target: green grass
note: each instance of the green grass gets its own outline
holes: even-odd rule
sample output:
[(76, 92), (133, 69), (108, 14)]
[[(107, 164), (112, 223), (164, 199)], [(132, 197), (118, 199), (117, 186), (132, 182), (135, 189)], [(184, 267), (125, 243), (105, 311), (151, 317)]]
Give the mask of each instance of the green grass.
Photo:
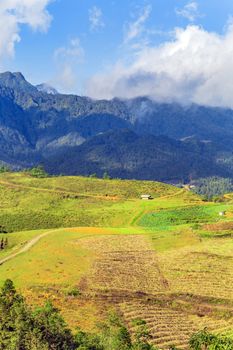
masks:
[(171, 230), (162, 231), (158, 231), (151, 233), (149, 233), (149, 236), (152, 242), (154, 249), (158, 252), (165, 252), (170, 250), (179, 249), (188, 246), (198, 244), (200, 240), (199, 235), (197, 234), (193, 231), (186, 225), (182, 225), (184, 226), (180, 226), (176, 229), (172, 228)]
[[(141, 181), (132, 181), (110, 180), (93, 179), (81, 177), (55, 177), (43, 179), (36, 179), (21, 173), (9, 173), (0, 175), (0, 194), (1, 198), (0, 209), (0, 225), (4, 226), (8, 232), (26, 230), (32, 230), (50, 228), (88, 226), (111, 227), (126, 227), (132, 225), (136, 225), (138, 219), (145, 212), (160, 208), (166, 208), (183, 205), (190, 205), (201, 202), (199, 197), (171, 186), (155, 182)], [(141, 193), (150, 193), (155, 199), (152, 201), (144, 202), (139, 199)]]
[(139, 225), (145, 227), (152, 227), (161, 230), (166, 230), (170, 228), (168, 227), (189, 224), (194, 224), (219, 221), (222, 219), (219, 215), (219, 211), (225, 211), (233, 207), (228, 205), (222, 205), (210, 204), (206, 205), (187, 206), (179, 208), (159, 210), (155, 212), (145, 214), (139, 221)]
[(7, 238), (8, 242), (8, 244), (7, 248), (1, 251), (0, 254), (0, 259), (13, 253), (17, 251), (25, 245), (28, 241), (37, 236), (41, 233), (43, 233), (43, 230), (37, 230), (33, 231), (25, 231), (8, 234), (0, 234), (0, 241), (3, 237), (3, 239)]
[[(18, 287), (23, 288), (37, 286), (54, 286), (58, 285), (63, 286), (75, 284), (80, 277), (80, 273), (84, 273), (87, 261), (92, 258), (86, 254), (88, 253), (80, 249), (77, 241), (86, 236), (80, 232), (73, 232), (66, 230), (58, 230), (57, 232), (53, 232), (40, 241), (27, 252), (19, 255), (1, 266), (0, 283), (1, 285), (4, 280), (10, 276)], [(20, 237), (21, 233), (18, 233), (9, 235), (9, 241), (13, 246), (16, 242), (16, 247), (22, 241)], [(24, 238), (30, 239), (42, 231), (36, 232), (24, 232)]]
[(116, 179), (108, 180), (83, 177), (76, 176), (78, 177), (50, 177), (41, 179), (32, 177), (23, 173), (5, 173), (0, 175), (0, 180), (4, 181), (8, 181), (12, 183), (33, 188), (47, 189), (52, 191), (68, 192), (85, 196), (111, 196), (120, 197), (124, 199), (138, 199), (141, 194), (147, 193), (151, 194), (155, 198), (167, 195), (171, 195), (180, 191), (176, 188), (162, 183), (149, 181), (124, 180), (124, 181)]
[[(27, 288), (42, 287), (58, 287), (64, 290), (71, 286), (75, 286), (80, 279), (90, 268), (96, 253), (92, 250), (82, 248), (81, 240), (99, 235), (126, 235), (135, 233), (140, 234), (144, 234), (143, 230), (135, 229), (130, 230), (125, 228), (119, 229), (109, 228), (79, 227), (81, 228), (51, 230), (51, 232), (26, 252), (19, 255), (1, 266), (0, 281), (0, 286), (8, 277), (15, 281), (16, 286), (23, 289)], [(37, 231), (33, 231), (13, 233), (7, 235), (9, 243), (9, 248), (5, 251), (0, 252), (0, 259), (17, 251), (28, 241), (44, 232), (42, 229)], [(0, 237), (6, 237), (6, 235), (0, 235)]]

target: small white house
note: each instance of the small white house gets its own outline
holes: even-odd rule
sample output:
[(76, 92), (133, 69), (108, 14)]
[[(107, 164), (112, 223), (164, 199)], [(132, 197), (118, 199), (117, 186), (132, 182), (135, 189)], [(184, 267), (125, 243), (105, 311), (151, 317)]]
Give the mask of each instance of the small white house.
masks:
[(149, 195), (143, 194), (142, 196), (141, 194), (141, 199), (144, 200), (152, 200), (153, 199), (151, 195)]
[(219, 214), (219, 216), (225, 216), (226, 214), (226, 212), (224, 211), (220, 211)]

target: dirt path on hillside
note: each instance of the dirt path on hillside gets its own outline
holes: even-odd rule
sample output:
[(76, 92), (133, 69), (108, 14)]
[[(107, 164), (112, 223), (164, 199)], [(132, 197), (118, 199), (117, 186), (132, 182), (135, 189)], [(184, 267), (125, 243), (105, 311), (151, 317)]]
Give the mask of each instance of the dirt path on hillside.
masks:
[(48, 231), (47, 231), (35, 237), (25, 244), (21, 249), (14, 253), (13, 253), (6, 257), (0, 260), (0, 265), (2, 265), (7, 262), (13, 259), (19, 255), (28, 251), (35, 245), (43, 238), (50, 234), (51, 233), (57, 232), (59, 230), (55, 230), (51, 231), (52, 230)]
[(233, 200), (233, 198), (232, 194), (224, 194), (224, 198), (225, 198), (231, 201)]
[(72, 196), (76, 196), (80, 198), (94, 198), (107, 200), (111, 200), (116, 201), (114, 200), (119, 200), (119, 197), (115, 196), (107, 196), (109, 195), (104, 196), (87, 194), (82, 194), (77, 192), (64, 190), (54, 189), (45, 188), (22, 185), (23, 184), (18, 184), (6, 181), (0, 180), (0, 185), (7, 186), (14, 188), (24, 189), (29, 190), (40, 192), (54, 193), (57, 194)]
[(187, 190), (183, 189), (181, 189), (181, 190), (174, 194), (167, 195), (159, 197), (157, 198), (160, 199), (165, 199), (175, 197), (183, 193), (187, 192)]

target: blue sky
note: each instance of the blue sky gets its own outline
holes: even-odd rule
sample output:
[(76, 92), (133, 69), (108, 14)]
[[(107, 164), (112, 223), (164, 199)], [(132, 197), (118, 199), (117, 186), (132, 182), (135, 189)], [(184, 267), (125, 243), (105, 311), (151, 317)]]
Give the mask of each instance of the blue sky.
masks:
[[(233, 0), (201, 0), (197, 1), (177, 0), (44, 0), (11, 0), (11, 5), (7, 7), (8, 0), (3, 0), (5, 7), (0, 5), (0, 18), (3, 27), (9, 13), (14, 16), (14, 26), (9, 26), (9, 33), (3, 33), (1, 38), (5, 44), (0, 51), (0, 58), (1, 70), (21, 71), (33, 83), (48, 82), (54, 85), (61, 91), (95, 95), (96, 86), (102, 82), (106, 85), (105, 91), (111, 89), (111, 95), (124, 95), (123, 82), (123, 77), (127, 75), (127, 70), (133, 66), (139, 67), (135, 78), (135, 69), (130, 77), (132, 82), (139, 81), (141, 76), (145, 83), (145, 75), (153, 73), (149, 79), (162, 79), (161, 74), (171, 74), (170, 67), (161, 68), (161, 61), (155, 68), (152, 61), (145, 67), (141, 60), (146, 60), (146, 54), (170, 55), (167, 49), (159, 50), (163, 45), (170, 44), (176, 41), (178, 46), (179, 39), (174, 34), (175, 29), (179, 28), (189, 35), (190, 44), (187, 49), (192, 54), (193, 35), (200, 36), (200, 43), (207, 32), (210, 36), (206, 42), (215, 41), (214, 35), (218, 35), (223, 42), (233, 14)], [(118, 71), (122, 79), (115, 83), (115, 87), (109, 87), (107, 81), (110, 75), (115, 82)], [(198, 71), (195, 76), (188, 85), (193, 87), (196, 83)], [(200, 76), (204, 77), (208, 74), (200, 68)], [(100, 91), (96, 97), (105, 97), (106, 93)], [(191, 27), (198, 29), (199, 33), (190, 30)], [(191, 99), (182, 95), (181, 98)], [(215, 53), (219, 48), (215, 47)], [(130, 87), (127, 81), (127, 89)], [(12, 38), (17, 35), (18, 39)], [(188, 75), (189, 71), (183, 73)], [(133, 96), (138, 93), (134, 91)]]

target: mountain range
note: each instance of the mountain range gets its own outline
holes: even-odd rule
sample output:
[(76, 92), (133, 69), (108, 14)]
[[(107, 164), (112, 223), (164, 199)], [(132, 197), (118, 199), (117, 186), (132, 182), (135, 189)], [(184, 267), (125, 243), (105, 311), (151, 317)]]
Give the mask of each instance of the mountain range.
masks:
[(42, 163), (51, 174), (84, 175), (96, 174), (101, 177), (106, 172), (113, 177), (168, 181), (187, 181), (195, 178), (212, 176), (233, 177), (233, 110), (193, 105), (183, 106), (176, 103), (158, 103), (146, 97), (141, 97), (129, 100), (94, 100), (87, 97), (60, 94), (53, 88), (45, 84), (34, 86), (25, 80), (24, 76), (20, 73), (7, 72), (0, 74), (0, 163), (6, 164), (15, 169), (30, 167)]

